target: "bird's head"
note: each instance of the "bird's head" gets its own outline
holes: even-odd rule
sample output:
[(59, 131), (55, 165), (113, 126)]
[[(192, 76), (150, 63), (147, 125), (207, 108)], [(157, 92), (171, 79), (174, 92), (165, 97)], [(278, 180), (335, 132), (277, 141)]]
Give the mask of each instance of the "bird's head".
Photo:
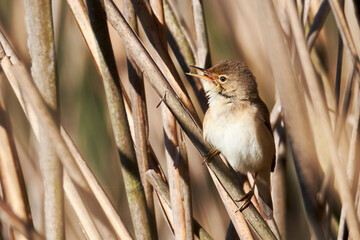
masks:
[(189, 73), (187, 74), (201, 79), (202, 84), (210, 101), (214, 96), (218, 97), (219, 95), (226, 99), (230, 101), (243, 100), (251, 100), (258, 97), (257, 85), (255, 79), (255, 78), (247, 66), (243, 63), (239, 61), (233, 60), (226, 60), (220, 62), (212, 67), (208, 69), (204, 69), (196, 66), (191, 66), (191, 67), (201, 71), (203, 74), (197, 74)]

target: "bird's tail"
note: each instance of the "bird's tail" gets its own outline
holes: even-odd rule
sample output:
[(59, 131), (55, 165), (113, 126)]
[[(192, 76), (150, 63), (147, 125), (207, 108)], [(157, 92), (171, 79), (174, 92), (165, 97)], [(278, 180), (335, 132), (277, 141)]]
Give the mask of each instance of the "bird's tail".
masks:
[(256, 182), (255, 194), (257, 199), (262, 213), (266, 219), (272, 219), (273, 215), (273, 207), (271, 194), (270, 175), (270, 171), (261, 171), (257, 173)]

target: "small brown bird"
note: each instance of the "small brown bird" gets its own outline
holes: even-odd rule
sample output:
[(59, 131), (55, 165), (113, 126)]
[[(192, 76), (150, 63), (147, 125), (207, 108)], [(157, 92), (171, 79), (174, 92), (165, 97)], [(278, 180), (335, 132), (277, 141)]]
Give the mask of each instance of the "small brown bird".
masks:
[(273, 171), (275, 164), (275, 146), (269, 118), (269, 112), (265, 104), (259, 96), (255, 77), (246, 65), (239, 61), (229, 60), (225, 60), (208, 69), (195, 68), (203, 72), (203, 75), (195, 74), (189, 74), (189, 75), (200, 78), (207, 95), (209, 107), (205, 115), (203, 123), (203, 135), (205, 140), (215, 148), (209, 155), (208, 159), (220, 152), (227, 160), (234, 170), (242, 174), (249, 172), (255, 177), (254, 185), (249, 193), (239, 200), (246, 200), (240, 210), (246, 206), (254, 192), (254, 187), (261, 210), (265, 218), (272, 219), (272, 205), (270, 179), (270, 171)]

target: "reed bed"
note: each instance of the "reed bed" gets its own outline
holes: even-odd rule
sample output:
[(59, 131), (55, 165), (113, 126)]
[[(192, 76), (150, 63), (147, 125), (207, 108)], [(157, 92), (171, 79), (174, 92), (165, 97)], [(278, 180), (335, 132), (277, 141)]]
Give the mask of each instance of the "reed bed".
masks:
[[(359, 55), (360, 51), (359, 5), (357, 1), (316, 0), (293, 1), (279, 0), (251, 1), (149, 0), (108, 0), (26, 1), (14, 0), (0, 3), (0, 208), (0, 239), (311, 239), (360, 239), (359, 173), (360, 73)], [(260, 94), (270, 110), (276, 148), (276, 167), (271, 177), (274, 219), (266, 222), (258, 210), (256, 199), (243, 211), (237, 211), (243, 203), (238, 201), (250, 188), (251, 176), (239, 176), (217, 155), (210, 163), (201, 164), (211, 148), (202, 138), (202, 122), (207, 106), (205, 93), (199, 81), (186, 75), (192, 65), (207, 68), (223, 59), (242, 59), (256, 76)]]

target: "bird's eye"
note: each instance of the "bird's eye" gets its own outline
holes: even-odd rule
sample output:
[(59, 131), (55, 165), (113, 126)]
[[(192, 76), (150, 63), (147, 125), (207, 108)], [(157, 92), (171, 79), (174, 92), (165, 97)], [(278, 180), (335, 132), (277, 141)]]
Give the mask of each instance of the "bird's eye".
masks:
[(220, 82), (224, 83), (227, 79), (225, 76), (220, 76), (219, 78)]

